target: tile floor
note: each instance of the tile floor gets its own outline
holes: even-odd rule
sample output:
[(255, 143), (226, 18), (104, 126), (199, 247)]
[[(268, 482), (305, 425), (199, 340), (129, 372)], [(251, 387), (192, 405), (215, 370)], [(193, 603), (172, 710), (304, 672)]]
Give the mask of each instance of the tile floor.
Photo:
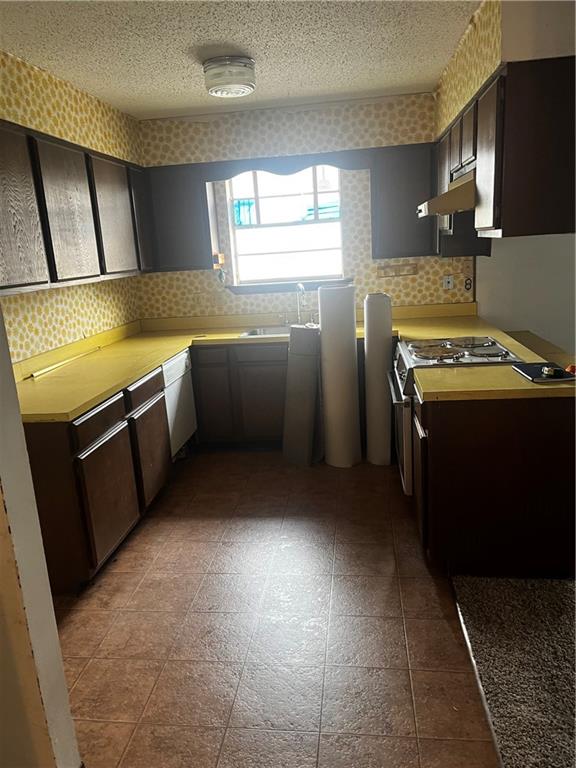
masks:
[(197, 455), (176, 467), (172, 483), (94, 583), (77, 598), (56, 598), (57, 614), (73, 715), (86, 768), (431, 768), (497, 768), (499, 764), (459, 625), (449, 583), (429, 571), (421, 555), (409, 501), (403, 496), (396, 470), (362, 465), (348, 471), (323, 466), (307, 469), (288, 467), (278, 453), (214, 453)]

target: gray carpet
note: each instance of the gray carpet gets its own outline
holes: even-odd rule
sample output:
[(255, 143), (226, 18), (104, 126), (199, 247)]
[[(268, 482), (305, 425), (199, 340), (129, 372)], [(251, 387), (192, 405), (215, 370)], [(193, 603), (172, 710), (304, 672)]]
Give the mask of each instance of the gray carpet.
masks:
[(458, 576), (453, 579), (460, 607), (490, 711), (503, 762), (505, 768), (574, 768), (574, 749), (574, 581), (501, 579)]

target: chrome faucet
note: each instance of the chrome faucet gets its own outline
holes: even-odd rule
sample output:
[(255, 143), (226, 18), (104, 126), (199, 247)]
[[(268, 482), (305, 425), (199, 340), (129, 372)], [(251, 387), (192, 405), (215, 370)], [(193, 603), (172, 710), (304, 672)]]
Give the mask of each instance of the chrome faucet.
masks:
[(302, 309), (304, 304), (305, 292), (305, 286), (300, 281), (296, 286), (297, 310), (297, 321), (299, 325), (302, 325)]

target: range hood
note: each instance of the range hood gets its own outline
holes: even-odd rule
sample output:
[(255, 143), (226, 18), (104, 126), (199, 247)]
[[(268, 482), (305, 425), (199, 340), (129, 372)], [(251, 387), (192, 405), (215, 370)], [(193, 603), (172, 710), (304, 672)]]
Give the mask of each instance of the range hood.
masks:
[(476, 202), (475, 170), (472, 170), (456, 179), (450, 183), (447, 191), (419, 205), (417, 209), (418, 218), (434, 215), (445, 215), (452, 214), (463, 211), (474, 210)]

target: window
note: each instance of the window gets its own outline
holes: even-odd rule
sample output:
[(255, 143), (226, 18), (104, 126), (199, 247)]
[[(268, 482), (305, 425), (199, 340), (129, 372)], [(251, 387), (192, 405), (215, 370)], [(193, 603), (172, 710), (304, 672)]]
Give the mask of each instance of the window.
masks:
[(342, 261), (339, 170), (331, 166), (315, 166), (287, 176), (261, 171), (250, 171), (240, 174), (227, 182), (235, 283), (276, 282), (312, 279), (342, 278)]

